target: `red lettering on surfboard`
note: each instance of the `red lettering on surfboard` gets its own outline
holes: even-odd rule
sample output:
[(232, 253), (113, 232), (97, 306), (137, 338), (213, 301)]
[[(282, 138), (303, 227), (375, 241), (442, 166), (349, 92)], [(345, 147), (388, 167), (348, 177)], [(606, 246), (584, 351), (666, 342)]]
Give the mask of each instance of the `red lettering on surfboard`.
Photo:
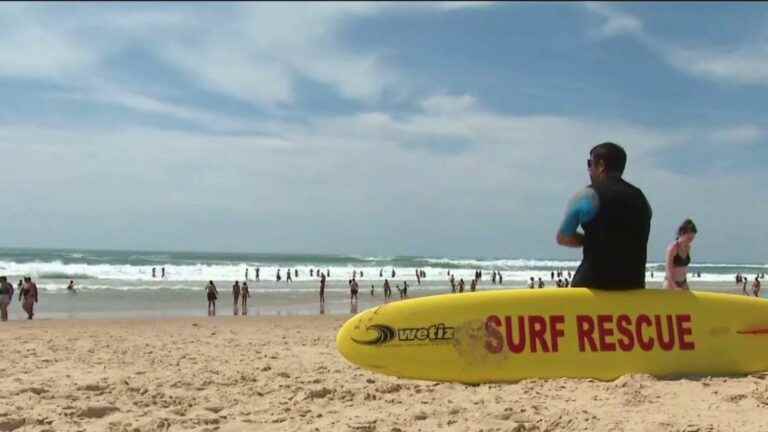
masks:
[(673, 349), (675, 345), (675, 342), (673, 326), (673, 317), (670, 315), (666, 315), (666, 341), (665, 338), (664, 326), (662, 323), (662, 319), (660, 315), (655, 315), (654, 320), (658, 344), (661, 349), (665, 351), (669, 351)]
[(512, 316), (505, 316), (506, 332), (506, 340), (508, 348), (511, 352), (520, 353), (525, 349), (526, 342), (525, 327), (525, 316), (518, 316), (517, 323), (518, 340), (515, 343), (513, 336)]
[[(576, 316), (576, 335), (579, 352), (630, 352), (638, 348), (643, 351), (651, 351), (656, 347), (664, 351), (678, 350), (683, 351), (696, 350), (693, 338), (692, 318), (690, 314), (676, 314), (654, 315), (640, 314), (635, 317), (625, 314), (614, 315), (606, 314), (591, 315), (581, 314)], [(487, 351), (494, 354), (503, 351), (505, 347), (510, 352), (518, 354), (527, 351), (531, 353), (556, 353), (560, 351), (560, 343), (565, 334), (565, 315), (531, 315), (505, 316), (491, 315), (486, 318), (485, 325), (486, 338), (485, 347)], [(768, 334), (768, 329), (741, 330), (739, 334)]]
[(543, 352), (549, 352), (549, 347), (546, 340), (547, 326), (547, 320), (542, 316), (533, 315), (528, 317), (530, 336), (530, 351), (533, 353), (537, 352), (537, 347), (540, 343)]
[(676, 315), (676, 321), (677, 333), (679, 337), (679, 344), (680, 350), (695, 350), (695, 343), (692, 341), (686, 340), (686, 336), (692, 336), (692, 330), (690, 326), (691, 322), (691, 316), (686, 314), (682, 314), (680, 315)]
[(485, 346), (486, 350), (491, 353), (499, 353), (503, 348), (503, 340), (501, 332), (497, 328), (501, 326), (501, 319), (495, 315), (491, 315), (486, 320), (485, 327), (487, 339), (486, 338)]
[(577, 330), (579, 349), (580, 352), (585, 352), (586, 348), (586, 342), (589, 342), (589, 345), (592, 352), (597, 351), (597, 346), (594, 340), (593, 332), (595, 327), (593, 318), (588, 315), (576, 315), (577, 326)]
[(616, 322), (616, 329), (620, 336), (617, 342), (619, 349), (625, 352), (632, 351), (635, 345), (634, 335), (631, 328), (632, 320), (628, 315), (622, 314), (617, 317)]
[(649, 328), (652, 324), (651, 318), (646, 315), (642, 314), (636, 318), (635, 323), (635, 331), (638, 345), (642, 350), (647, 351), (652, 351), (654, 344), (654, 340), (652, 337), (648, 339), (644, 339), (643, 328), (642, 330), (643, 325)]
[(613, 316), (609, 315), (597, 315), (597, 324), (598, 338), (600, 351), (605, 352), (611, 352), (616, 351), (616, 344), (609, 340), (614, 334), (613, 328), (611, 326), (613, 323)]
[(565, 333), (562, 327), (565, 322), (565, 317), (562, 315), (550, 315), (549, 318), (550, 338), (552, 346), (552, 352), (559, 352), (559, 339), (564, 337)]

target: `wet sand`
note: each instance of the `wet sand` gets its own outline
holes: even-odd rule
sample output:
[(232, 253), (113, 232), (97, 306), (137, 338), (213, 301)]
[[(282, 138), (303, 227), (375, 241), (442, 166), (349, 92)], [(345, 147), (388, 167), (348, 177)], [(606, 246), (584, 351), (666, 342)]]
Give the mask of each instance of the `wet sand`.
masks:
[(736, 377), (660, 380), (645, 376), (625, 376), (611, 383), (588, 380), (528, 380), (514, 384), (472, 386), (404, 380), (371, 373), (348, 364), (335, 349), (335, 332), (347, 317), (326, 315), (111, 320), (49, 320), (0, 323), (3, 347), (0, 359), (0, 431), (427, 431), (436, 430), (459, 431), (768, 431), (768, 374)]

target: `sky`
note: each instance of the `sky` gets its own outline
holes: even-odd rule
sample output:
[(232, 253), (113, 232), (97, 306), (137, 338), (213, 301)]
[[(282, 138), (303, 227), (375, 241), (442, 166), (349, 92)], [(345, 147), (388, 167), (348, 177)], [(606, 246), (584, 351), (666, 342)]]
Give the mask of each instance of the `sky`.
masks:
[(311, 253), (577, 259), (581, 251), (556, 246), (555, 236), (569, 198), (589, 182), (585, 162), (591, 147), (606, 140), (622, 144), (629, 156), (624, 178), (642, 189), (654, 209), (648, 258), (660, 261), (681, 220), (691, 217), (700, 228), (692, 253), (694, 261), (766, 263), (768, 158), (768, 7), (760, 3), (528, 3), (464, 2), (383, 3), (5, 3), (0, 6), (0, 194), (5, 204), (0, 216), (0, 246), (33, 247)]

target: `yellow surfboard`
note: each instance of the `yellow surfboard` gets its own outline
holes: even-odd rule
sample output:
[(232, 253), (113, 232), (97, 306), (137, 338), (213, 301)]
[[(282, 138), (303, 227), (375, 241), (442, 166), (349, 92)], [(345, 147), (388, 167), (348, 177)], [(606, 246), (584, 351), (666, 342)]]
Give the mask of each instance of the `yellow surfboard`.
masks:
[(645, 373), (660, 377), (741, 374), (768, 370), (768, 301), (750, 297), (704, 292), (641, 290), (612, 292), (577, 288), (564, 289), (553, 288), (533, 290), (506, 290), (432, 296), (394, 302), (361, 312), (346, 322), (337, 334), (337, 346), (342, 355), (352, 363), (376, 372), (405, 378), (469, 383), (512, 382), (528, 378), (548, 378), (565, 377), (610, 380), (629, 373)]

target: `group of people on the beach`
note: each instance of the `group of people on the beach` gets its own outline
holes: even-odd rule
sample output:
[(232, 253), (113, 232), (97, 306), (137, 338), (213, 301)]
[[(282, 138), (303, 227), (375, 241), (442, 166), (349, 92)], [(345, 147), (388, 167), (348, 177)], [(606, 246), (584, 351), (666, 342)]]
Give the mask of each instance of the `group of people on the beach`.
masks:
[[(241, 284), (237, 281), (235, 281), (232, 287), (233, 305), (233, 315), (237, 316), (241, 313), (243, 317), (248, 314), (248, 300), (251, 296), (247, 282), (246, 280)], [(205, 288), (208, 305), (208, 316), (216, 316), (216, 302), (218, 298), (218, 291), (214, 282), (210, 280)]]
[[(765, 273), (758, 273), (755, 277), (751, 284), (752, 292), (751, 294), (758, 298), (761, 288), (761, 280), (765, 278)], [(741, 287), (743, 295), (751, 295), (747, 291), (747, 286), (749, 279), (747, 276), (743, 275), (739, 271), (735, 277), (736, 285)]]
[[(39, 291), (35, 282), (33, 282), (31, 277), (25, 277), (18, 282), (18, 298), (22, 308), (27, 315), (27, 320), (32, 320), (34, 316), (34, 306), (38, 303), (39, 297)], [(13, 284), (8, 281), (6, 276), (0, 276), (0, 321), (7, 321), (9, 317), (8, 309), (14, 297), (15, 290)]]

